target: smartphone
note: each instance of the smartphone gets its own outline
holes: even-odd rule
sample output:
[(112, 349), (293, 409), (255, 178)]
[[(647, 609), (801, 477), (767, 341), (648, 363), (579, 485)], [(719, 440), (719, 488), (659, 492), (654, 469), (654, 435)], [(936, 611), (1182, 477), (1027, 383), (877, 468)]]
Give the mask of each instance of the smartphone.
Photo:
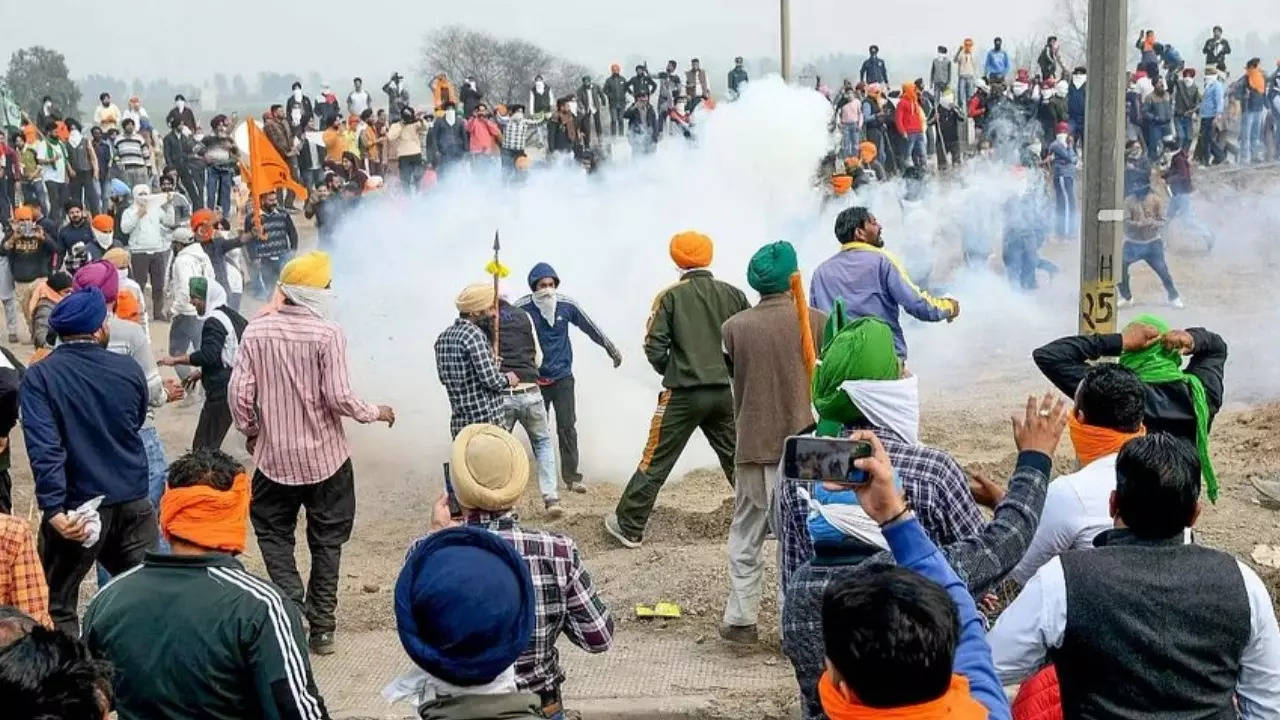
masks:
[(463, 512), (451, 482), (450, 464), (446, 461), (443, 465), (444, 486), (447, 498), (447, 502), (451, 519), (460, 521), (463, 517)]
[(791, 436), (786, 439), (784, 445), (783, 476), (788, 479), (807, 482), (830, 482), (851, 485), (859, 485), (867, 482), (867, 474), (854, 466), (855, 460), (870, 457), (872, 453), (871, 445), (864, 441), (857, 441), (847, 438), (830, 438), (807, 436)]

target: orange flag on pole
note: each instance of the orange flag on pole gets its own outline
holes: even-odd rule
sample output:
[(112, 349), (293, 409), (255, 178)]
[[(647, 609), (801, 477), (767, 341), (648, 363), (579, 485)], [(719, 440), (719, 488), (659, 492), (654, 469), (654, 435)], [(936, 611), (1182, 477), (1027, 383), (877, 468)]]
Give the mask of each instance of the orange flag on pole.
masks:
[(241, 173), (251, 192), (251, 196), (255, 202), (262, 194), (282, 188), (287, 188), (305, 201), (308, 194), (305, 188), (292, 178), (288, 162), (282, 157), (256, 122), (251, 116), (247, 121), (249, 152), (248, 164), (241, 162)]

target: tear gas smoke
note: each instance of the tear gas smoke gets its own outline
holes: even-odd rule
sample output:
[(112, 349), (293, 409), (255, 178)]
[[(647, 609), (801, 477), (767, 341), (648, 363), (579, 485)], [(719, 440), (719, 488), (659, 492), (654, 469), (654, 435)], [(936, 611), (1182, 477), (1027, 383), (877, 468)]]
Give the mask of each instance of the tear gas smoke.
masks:
[[(817, 93), (770, 78), (752, 83), (740, 100), (697, 115), (696, 144), (668, 136), (653, 155), (606, 165), (594, 176), (568, 166), (530, 173), (522, 184), (504, 185), (497, 178), (461, 168), (425, 194), (410, 201), (392, 194), (367, 202), (342, 225), (335, 238), (335, 310), (347, 333), (354, 384), (363, 398), (395, 405), (399, 419), (393, 435), (376, 447), (403, 458), (407, 466), (434, 468), (447, 457), (449, 404), (435, 373), (433, 340), (456, 316), (452, 299), (467, 284), (492, 279), (484, 273), (495, 229), (501, 232), (503, 261), (512, 271), (501, 283), (502, 293), (512, 301), (530, 292), (524, 276), (537, 261), (549, 262), (561, 277), (561, 294), (573, 297), (623, 352), (624, 366), (614, 371), (605, 353), (576, 329), (572, 333), (582, 471), (591, 479), (626, 482), (641, 454), (661, 381), (643, 357), (642, 343), (653, 297), (679, 277), (666, 249), (672, 233), (696, 228), (715, 240), (714, 273), (755, 297), (744, 281), (748, 257), (764, 243), (786, 238), (797, 247), (806, 284), (816, 266), (839, 248), (831, 230), (840, 209), (867, 202), (883, 223), (888, 248), (930, 271), (929, 286), (961, 300), (963, 313), (955, 324), (924, 325), (905, 319), (912, 369), (920, 376), (926, 404), (939, 389), (961, 388), (996, 365), (1021, 382), (1043, 382), (1030, 361), (1030, 350), (1051, 338), (1074, 330), (1078, 271), (1067, 265), (1057, 282), (1032, 294), (1014, 292), (1003, 277), (982, 267), (963, 269), (961, 246), (1000, 256), (1000, 214), (1005, 200), (1024, 182), (1006, 168), (980, 162), (970, 163), (959, 178), (932, 185), (920, 202), (903, 207), (901, 180), (877, 185), (860, 198), (850, 195), (827, 204), (813, 182), (815, 165), (831, 147), (831, 105)], [(673, 474), (716, 463), (704, 440), (696, 437)]]

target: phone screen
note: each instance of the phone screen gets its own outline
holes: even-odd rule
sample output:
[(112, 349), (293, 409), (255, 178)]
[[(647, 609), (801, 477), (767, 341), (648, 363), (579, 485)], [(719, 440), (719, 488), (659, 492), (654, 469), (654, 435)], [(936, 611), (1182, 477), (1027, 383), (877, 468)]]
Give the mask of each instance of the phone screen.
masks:
[(463, 512), (451, 482), (450, 464), (446, 462), (443, 465), (444, 486), (447, 498), (447, 502), (451, 519), (458, 520), (463, 517)]
[(809, 482), (830, 482), (846, 484), (861, 484), (867, 481), (866, 474), (854, 466), (854, 460), (871, 456), (871, 447), (869, 443), (845, 438), (826, 438), (807, 436), (795, 436), (785, 439), (783, 473), (787, 479)]

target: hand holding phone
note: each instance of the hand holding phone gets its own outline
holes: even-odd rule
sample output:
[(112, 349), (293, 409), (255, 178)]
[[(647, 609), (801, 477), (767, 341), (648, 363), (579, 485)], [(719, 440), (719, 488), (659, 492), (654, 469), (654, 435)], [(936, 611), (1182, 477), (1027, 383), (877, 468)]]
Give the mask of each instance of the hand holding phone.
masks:
[(447, 504), (450, 518), (456, 521), (463, 519), (463, 510), (458, 500), (451, 481), (450, 464), (447, 462), (443, 464), (443, 472), (445, 493), (447, 500)]
[(854, 486), (867, 482), (866, 473), (855, 465), (859, 459), (871, 457), (873, 447), (864, 440), (853, 438), (831, 438), (808, 436), (794, 436), (786, 439), (784, 446), (784, 461), (783, 474), (787, 479), (810, 482), (825, 482), (848, 486)]
[(892, 465), (885, 449), (875, 434), (867, 430), (860, 430), (853, 433), (852, 440), (866, 443), (872, 450), (866, 457), (857, 459), (854, 463), (858, 470), (866, 474), (867, 481), (853, 487), (861, 506), (871, 519), (882, 525), (903, 515), (907, 509), (905, 497), (902, 491), (895, 485)]

